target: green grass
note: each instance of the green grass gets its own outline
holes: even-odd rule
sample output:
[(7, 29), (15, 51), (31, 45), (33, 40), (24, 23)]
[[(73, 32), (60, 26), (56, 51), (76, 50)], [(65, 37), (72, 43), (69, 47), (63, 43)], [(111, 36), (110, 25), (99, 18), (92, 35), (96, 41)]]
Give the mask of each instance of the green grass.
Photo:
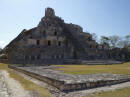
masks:
[(88, 74), (103, 73), (108, 73), (121, 74), (125, 74), (130, 75), (130, 62), (122, 64), (107, 65), (56, 65), (64, 68), (59, 68), (55, 70), (63, 71), (65, 73), (77, 75), (80, 74)]
[(28, 80), (24, 79), (25, 78), (21, 76), (16, 72), (10, 69), (9, 69), (7, 64), (0, 64), (0, 70), (5, 70), (9, 72), (10, 76), (11, 77), (20, 82), (22, 86), (23, 86), (25, 90), (31, 90), (35, 91), (39, 93), (41, 97), (52, 97), (51, 93), (47, 90), (47, 89), (35, 84), (32, 82)]
[[(128, 63), (121, 64), (109, 65), (59, 65), (61, 66), (59, 67), (64, 67), (62, 68), (60, 68), (56, 70), (62, 71), (68, 74), (72, 74), (76, 75), (81, 74), (88, 74), (103, 73), (108, 73), (121, 74), (125, 74), (130, 75), (130, 62)], [(91, 96), (86, 96), (89, 97), (130, 97), (130, 87), (126, 88), (125, 88), (118, 90), (107, 92), (96, 93)], [(58, 66), (60, 66), (58, 65), (56, 65)]]
[(113, 91), (106, 92), (96, 93), (91, 96), (85, 96), (88, 97), (130, 97), (130, 88), (123, 88), (125, 89), (120, 89)]
[[(78, 74), (88, 74), (103, 73), (108, 73), (121, 74), (125, 74), (130, 75), (130, 63), (123, 63), (125, 64), (120, 64), (116, 65), (118, 64), (112, 65), (61, 65), (59, 66), (64, 68), (60, 68), (56, 70), (59, 70), (65, 72), (65, 73), (77, 75)], [(126, 88), (118, 90), (107, 92), (96, 93), (91, 96), (86, 96), (89, 97), (130, 97), (130, 87), (128, 88)]]

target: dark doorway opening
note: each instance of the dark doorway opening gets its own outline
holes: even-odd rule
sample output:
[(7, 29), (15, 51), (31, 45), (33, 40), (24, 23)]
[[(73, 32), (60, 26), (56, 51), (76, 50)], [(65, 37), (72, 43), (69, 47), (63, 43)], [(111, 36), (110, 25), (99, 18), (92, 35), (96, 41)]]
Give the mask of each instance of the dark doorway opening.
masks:
[(61, 46), (61, 41), (58, 41), (58, 46)]
[(29, 56), (26, 55), (25, 58), (25, 60), (29, 60)]
[(51, 42), (52, 41), (48, 40), (48, 46), (51, 46)]
[(35, 56), (31, 56), (31, 60), (34, 61), (35, 60)]
[(73, 54), (73, 58), (76, 59), (77, 59), (77, 53), (74, 49)]
[(57, 34), (56, 30), (54, 33), (55, 37)]
[(40, 45), (40, 40), (37, 40), (37, 45)]
[(40, 60), (41, 59), (41, 55), (38, 55), (37, 58), (37, 60)]

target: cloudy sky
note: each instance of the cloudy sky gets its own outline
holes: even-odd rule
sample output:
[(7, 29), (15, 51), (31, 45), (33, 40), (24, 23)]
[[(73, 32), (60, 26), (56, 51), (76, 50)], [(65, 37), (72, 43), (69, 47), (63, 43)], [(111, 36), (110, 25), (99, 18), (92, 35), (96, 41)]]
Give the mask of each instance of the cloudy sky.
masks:
[(33, 27), (37, 26), (40, 20), (44, 15), (45, 9), (47, 7), (51, 7), (55, 9), (56, 15), (60, 16), (61, 17), (68, 23), (72, 23), (77, 24), (83, 27), (84, 31), (88, 31), (92, 33), (96, 33), (98, 36), (105, 35), (109, 36), (111, 35), (115, 35), (124, 36), (130, 34), (130, 0), (0, 0), (0, 47), (4, 47), (6, 45), (13, 39), (24, 29), (29, 29)]

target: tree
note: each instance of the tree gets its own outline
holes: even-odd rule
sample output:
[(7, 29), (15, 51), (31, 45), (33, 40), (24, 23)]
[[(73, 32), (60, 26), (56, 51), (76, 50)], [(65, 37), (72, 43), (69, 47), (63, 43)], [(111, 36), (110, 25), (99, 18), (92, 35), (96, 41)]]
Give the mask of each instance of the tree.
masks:
[(118, 43), (118, 47), (121, 48), (129, 48), (130, 50), (130, 35), (126, 35), (125, 37), (122, 37)]
[(111, 48), (115, 48), (118, 47), (118, 44), (121, 39), (119, 36), (115, 35), (114, 36), (110, 36), (109, 39), (109, 43), (111, 47)]
[(124, 47), (126, 48), (130, 48), (130, 35), (126, 35), (124, 41)]
[(105, 44), (109, 45), (110, 40), (109, 37), (103, 36), (101, 36), (100, 43), (100, 44), (104, 45)]
[(124, 48), (125, 46), (125, 41), (121, 40), (118, 42), (118, 47), (120, 48)]

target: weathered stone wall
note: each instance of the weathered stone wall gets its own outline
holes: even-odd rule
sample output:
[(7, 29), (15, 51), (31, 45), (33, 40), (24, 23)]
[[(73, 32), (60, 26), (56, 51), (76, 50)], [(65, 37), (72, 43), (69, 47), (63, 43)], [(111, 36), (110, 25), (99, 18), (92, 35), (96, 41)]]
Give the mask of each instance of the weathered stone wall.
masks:
[(27, 41), (28, 45), (36, 45), (36, 40), (34, 39), (28, 39), (28, 43)]

